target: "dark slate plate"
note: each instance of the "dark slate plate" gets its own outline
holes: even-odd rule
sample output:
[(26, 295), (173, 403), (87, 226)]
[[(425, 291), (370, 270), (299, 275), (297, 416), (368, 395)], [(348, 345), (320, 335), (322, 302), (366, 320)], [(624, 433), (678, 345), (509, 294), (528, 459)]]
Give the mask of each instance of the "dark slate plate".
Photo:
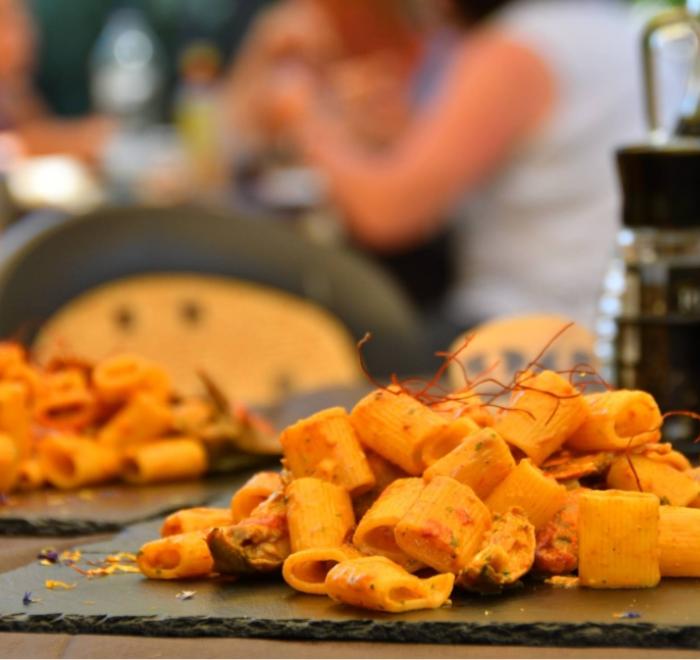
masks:
[(201, 480), (139, 487), (117, 484), (110, 486), (67, 492), (49, 490), (11, 496), (7, 504), (0, 506), (0, 534), (16, 534), (50, 536), (89, 534), (119, 530), (132, 523), (150, 519), (180, 508), (200, 505), (216, 501), (226, 502), (234, 491), (252, 471), (242, 473), (222, 475)]
[[(209, 580), (177, 582), (148, 581), (135, 573), (88, 579), (61, 565), (42, 566), (38, 562), (0, 576), (0, 627), (1, 631), (140, 635), (153, 636), (222, 636), (288, 639), (343, 640), (517, 645), (694, 648), (700, 645), (700, 583), (696, 580), (666, 580), (657, 589), (604, 591), (565, 589), (534, 583), (499, 597), (457, 596), (452, 607), (396, 615), (367, 612), (333, 603), (327, 598), (296, 594), (277, 577), (256, 582)], [(83, 548), (83, 559), (99, 560), (108, 551), (132, 550), (157, 533), (156, 520), (111, 540)], [(43, 584), (47, 578), (78, 584), (70, 591), (47, 590)], [(42, 601), (23, 606), (22, 597), (27, 590)], [(191, 600), (180, 600), (175, 596), (184, 589), (197, 592)], [(640, 614), (638, 619), (621, 619), (614, 615), (630, 611)]]

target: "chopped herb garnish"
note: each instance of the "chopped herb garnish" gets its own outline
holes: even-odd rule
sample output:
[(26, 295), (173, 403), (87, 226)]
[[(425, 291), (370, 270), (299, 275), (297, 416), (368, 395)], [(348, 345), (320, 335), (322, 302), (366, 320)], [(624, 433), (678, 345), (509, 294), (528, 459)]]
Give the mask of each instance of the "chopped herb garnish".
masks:
[(560, 541), (564, 543), (572, 543), (572, 539), (570, 537), (564, 536), (557, 536), (555, 540)]
[(660, 499), (660, 504), (663, 505), (670, 505), (671, 503), (668, 497), (664, 496), (661, 496)]

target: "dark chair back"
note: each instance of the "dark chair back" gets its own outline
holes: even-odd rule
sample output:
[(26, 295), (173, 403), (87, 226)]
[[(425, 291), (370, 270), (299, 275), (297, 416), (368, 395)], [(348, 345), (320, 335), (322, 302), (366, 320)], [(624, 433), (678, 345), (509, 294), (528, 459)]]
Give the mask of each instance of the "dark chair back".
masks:
[(73, 217), (48, 213), (34, 215), (11, 227), (0, 239), (0, 337), (16, 336), (24, 330), (23, 339), (31, 341), (41, 324), (68, 301), (98, 285), (135, 274), (181, 272), (221, 275), (268, 285), (310, 300), (334, 314), (358, 340), (369, 330), (374, 336), (363, 351), (369, 368), (375, 375), (410, 374), (422, 371), (430, 361), (420, 317), (398, 285), (391, 278), (359, 254), (314, 244), (275, 221), (240, 217), (226, 212), (191, 207), (163, 209), (139, 208), (108, 208)]

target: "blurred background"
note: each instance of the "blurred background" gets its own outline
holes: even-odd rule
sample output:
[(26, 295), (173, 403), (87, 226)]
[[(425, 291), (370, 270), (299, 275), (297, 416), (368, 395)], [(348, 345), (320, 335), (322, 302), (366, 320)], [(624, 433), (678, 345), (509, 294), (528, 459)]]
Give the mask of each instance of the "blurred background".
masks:
[[(640, 32), (646, 19), (671, 4), (586, 0), (582, 2), (475, 2), (259, 0), (0, 0), (0, 222), (7, 229), (42, 208), (77, 214), (107, 206), (132, 204), (166, 207), (195, 203), (286, 225), (311, 241), (360, 252), (395, 279), (430, 327), (432, 346), (444, 346), (464, 328), (505, 312), (549, 311), (566, 315), (592, 327), (594, 302), (617, 217), (611, 148), (628, 140), (646, 139), (641, 91)], [(667, 54), (669, 91), (662, 102), (669, 127), (676, 121), (695, 52), (678, 34), (670, 36), (681, 45)], [(544, 219), (550, 216), (565, 217), (555, 230)], [(598, 206), (583, 209), (594, 195)], [(573, 155), (587, 155), (570, 167)]]

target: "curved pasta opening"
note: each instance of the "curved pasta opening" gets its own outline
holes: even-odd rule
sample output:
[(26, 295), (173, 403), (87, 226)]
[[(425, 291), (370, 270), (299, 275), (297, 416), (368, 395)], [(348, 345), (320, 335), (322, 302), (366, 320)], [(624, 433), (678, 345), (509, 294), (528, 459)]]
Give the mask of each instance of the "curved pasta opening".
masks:
[(329, 571), (338, 564), (337, 560), (312, 560), (308, 561), (300, 562), (293, 567), (293, 574), (295, 578), (302, 582), (313, 584), (323, 584)]
[(395, 554), (396, 553), (403, 553), (396, 542), (394, 535), (394, 527), (387, 525), (383, 525), (370, 529), (364, 536), (363, 545), (371, 548), (376, 551)]
[(431, 465), (457, 447), (467, 438), (466, 434), (464, 437), (446, 437), (431, 443), (425, 446), (422, 452), (422, 459), (425, 465)]
[(410, 587), (406, 585), (399, 585), (390, 589), (387, 595), (388, 600), (394, 601), (398, 605), (405, 606), (416, 600), (423, 602), (425, 599), (425, 595), (422, 590), (414, 587)]

